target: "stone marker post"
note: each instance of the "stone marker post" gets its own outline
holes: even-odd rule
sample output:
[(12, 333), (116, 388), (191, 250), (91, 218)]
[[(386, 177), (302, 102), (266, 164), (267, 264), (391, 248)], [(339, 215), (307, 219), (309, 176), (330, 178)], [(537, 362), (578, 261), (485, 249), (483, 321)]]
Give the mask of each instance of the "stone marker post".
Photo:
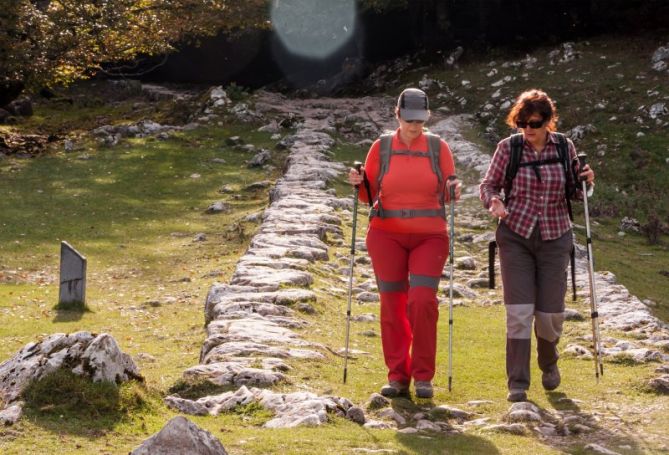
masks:
[(60, 268), (60, 278), (59, 305), (63, 304), (78, 303), (85, 304), (86, 275), (87, 259), (65, 241), (61, 241)]

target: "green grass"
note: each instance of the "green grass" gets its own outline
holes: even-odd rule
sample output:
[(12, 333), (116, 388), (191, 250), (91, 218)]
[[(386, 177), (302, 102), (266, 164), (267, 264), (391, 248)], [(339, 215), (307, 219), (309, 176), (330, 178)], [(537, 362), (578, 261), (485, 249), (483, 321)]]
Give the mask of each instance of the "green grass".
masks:
[[(224, 146), (226, 136), (237, 135), (258, 146), (272, 148), (273, 142), (253, 125), (227, 124), (178, 134), (169, 140), (131, 139), (107, 150), (81, 138), (82, 151), (66, 154), (57, 152), (26, 161), (11, 158), (0, 161), (0, 223), (0, 358), (6, 359), (27, 343), (52, 333), (82, 330), (112, 333), (125, 353), (146, 355), (137, 361), (147, 383), (85, 385), (70, 375), (55, 375), (29, 389), (26, 415), (15, 427), (0, 429), (0, 452), (10, 454), (37, 453), (128, 453), (177, 414), (163, 406), (162, 397), (172, 392), (191, 398), (229, 390), (205, 384), (185, 384), (180, 378), (185, 369), (196, 364), (204, 338), (202, 306), (212, 282), (226, 282), (257, 227), (242, 221), (244, 216), (267, 206), (267, 192), (243, 193), (246, 184), (278, 177), (283, 157), (278, 155), (272, 172), (247, 169), (244, 163), (252, 154)], [(665, 237), (661, 246), (649, 247), (640, 235), (617, 236), (616, 220), (604, 214), (645, 217), (651, 210), (666, 217), (661, 195), (669, 177), (660, 160), (668, 142), (666, 128), (650, 127), (643, 138), (636, 139), (637, 128), (631, 120), (653, 86), (665, 97), (667, 89), (646, 69), (646, 79), (635, 79), (639, 68), (649, 68), (647, 54), (657, 46), (652, 41), (605, 38), (576, 45), (584, 56), (572, 64), (548, 68), (545, 49), (536, 50), (537, 67), (503, 88), (505, 98), (531, 86), (543, 87), (558, 100), (563, 130), (582, 123), (595, 123), (599, 133), (588, 136), (578, 148), (589, 152), (598, 173), (597, 194), (592, 201), (598, 225), (594, 227), (596, 268), (611, 269), (633, 294), (657, 301), (656, 315), (668, 318), (667, 278), (657, 273), (669, 263)], [(461, 435), (401, 434), (391, 430), (368, 430), (338, 416), (322, 427), (269, 430), (259, 428), (272, 416), (256, 404), (214, 417), (188, 416), (192, 421), (213, 433), (232, 455), (273, 453), (322, 454), (356, 453), (354, 449), (391, 450), (401, 454), (482, 453), (583, 453), (588, 436), (542, 441), (537, 438), (471, 431)], [(560, 362), (564, 381), (558, 392), (545, 393), (537, 381), (541, 374), (533, 364), (530, 398), (544, 410), (568, 410), (601, 416), (596, 428), (608, 447), (626, 455), (659, 451), (658, 439), (669, 425), (667, 397), (651, 393), (645, 385), (656, 366), (605, 362), (605, 378), (595, 383), (593, 362), (566, 357)], [(455, 308), (453, 390), (447, 391), (447, 307), (441, 307), (434, 400), (393, 400), (393, 407), (409, 415), (428, 411), (435, 404), (451, 404), (497, 421), (508, 409), (504, 371), (505, 314), (501, 305), (481, 306), (482, 301), (500, 301), (500, 291), (481, 291), (480, 298)], [(347, 397), (360, 406), (386, 382), (379, 337), (364, 337), (360, 332), (378, 329), (378, 323), (351, 323), (351, 348), (368, 352), (349, 361), (347, 385), (342, 383), (343, 359), (326, 352), (327, 361), (293, 362), (289, 383), (275, 388), (282, 391), (304, 390)], [(339, 274), (313, 265), (316, 315), (303, 315), (311, 324), (300, 335), (336, 350), (344, 346), (346, 285)], [(106, 105), (94, 100), (86, 105), (77, 97), (74, 111), (53, 105), (40, 106), (32, 120), (11, 128), (44, 131), (82, 131), (101, 124), (131, 121), (145, 114), (132, 111), (132, 99)], [(488, 85), (508, 74), (517, 76), (525, 71), (500, 68), (509, 54), (494, 50), (485, 56), (469, 55), (457, 70), (432, 72), (469, 103), (463, 108), (451, 100), (444, 101), (456, 112), (473, 112), (496, 90)], [(67, 240), (88, 258), (87, 312), (56, 310), (59, 241)], [(367, 149), (338, 140), (332, 156), (350, 166), (354, 160), (364, 161)], [(562, 347), (590, 333), (589, 321), (566, 323)], [(456, 255), (472, 255), (483, 266), (485, 253), (475, 244), (457, 244)], [(205, 215), (204, 208), (222, 198), (233, 208), (229, 214)], [(331, 247), (330, 261), (347, 266), (348, 247)], [(333, 184), (341, 198), (352, 195), (344, 176)], [(378, 304), (353, 305), (353, 315), (378, 312)], [(612, 70), (625, 75), (621, 83), (604, 70), (615, 60), (627, 63)], [(464, 132), (468, 139), (492, 148), (475, 128)], [(630, 169), (629, 152), (639, 146), (640, 168)], [(606, 419), (617, 414), (625, 418), (625, 426), (613, 430)], [(360, 209), (357, 238), (362, 239), (366, 228), (365, 209)], [(158, 120), (172, 114), (165, 105), (152, 106)], [(603, 112), (591, 107), (600, 97), (613, 100)], [(587, 315), (588, 303), (581, 300), (568, 305)], [(473, 186), (479, 177), (464, 170), (458, 174)], [(500, 72), (492, 79), (486, 76), (493, 58)], [(402, 76), (414, 85), (426, 70)], [(473, 399), (492, 401), (475, 409), (465, 404)], [(605, 156), (594, 158), (599, 143), (609, 145)], [(194, 234), (207, 233), (207, 242), (192, 242)], [(463, 78), (484, 90), (461, 88)], [(574, 405), (559, 401), (564, 396), (583, 401)], [(231, 185), (235, 193), (219, 194), (222, 185)], [(350, 236), (351, 220), (345, 219), (343, 229)], [(216, 157), (226, 159), (225, 165), (210, 162)], [(498, 120), (500, 136), (509, 133)], [(78, 155), (85, 152), (93, 159), (79, 160)], [(633, 89), (619, 93), (620, 83)], [(607, 121), (616, 114), (620, 123)]]
[[(605, 219), (599, 219), (598, 225), (592, 226), (593, 244), (593, 253), (596, 269), (612, 271), (616, 276), (617, 282), (622, 284), (633, 294), (643, 300), (648, 298), (658, 306), (649, 307), (654, 315), (665, 321), (669, 321), (669, 278), (659, 272), (664, 271), (669, 271), (669, 243), (665, 236), (662, 243), (658, 245), (649, 245), (647, 239), (640, 234), (628, 233), (621, 238), (618, 234), (619, 230), (616, 221)], [(576, 232), (584, 245), (585, 231), (581, 230)]]
[(90, 421), (98, 428), (113, 427), (113, 422), (128, 417), (129, 413), (145, 411), (153, 405), (147, 398), (147, 392), (136, 382), (125, 383), (120, 388), (113, 382), (101, 382), (95, 383), (74, 374), (67, 370), (56, 370), (39, 381), (31, 383), (24, 392), (23, 397), (26, 403), (25, 412), (29, 419), (40, 420), (64, 419), (73, 425), (73, 429), (81, 426), (82, 422)]

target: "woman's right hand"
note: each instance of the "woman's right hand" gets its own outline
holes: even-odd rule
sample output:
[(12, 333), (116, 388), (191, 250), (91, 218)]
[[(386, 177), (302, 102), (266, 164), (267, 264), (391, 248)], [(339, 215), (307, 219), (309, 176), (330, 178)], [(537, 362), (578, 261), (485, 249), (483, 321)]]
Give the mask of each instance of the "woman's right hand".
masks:
[(508, 212), (503, 202), (498, 198), (494, 197), (490, 204), (489, 211), (492, 216), (502, 219), (506, 218), (508, 216)]
[(351, 185), (356, 186), (360, 185), (363, 181), (364, 167), (361, 167), (359, 172), (354, 168), (350, 168), (348, 176), (348, 180)]

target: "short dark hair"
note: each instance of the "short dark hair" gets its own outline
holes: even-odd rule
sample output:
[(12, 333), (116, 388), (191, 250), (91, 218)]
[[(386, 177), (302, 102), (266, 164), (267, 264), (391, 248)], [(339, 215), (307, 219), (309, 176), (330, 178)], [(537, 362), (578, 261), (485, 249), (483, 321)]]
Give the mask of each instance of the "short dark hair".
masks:
[(527, 121), (533, 114), (540, 114), (544, 122), (547, 122), (547, 129), (551, 131), (555, 131), (558, 118), (555, 102), (543, 91), (539, 89), (531, 89), (520, 94), (510, 111), (506, 119), (506, 124), (515, 129), (518, 121)]

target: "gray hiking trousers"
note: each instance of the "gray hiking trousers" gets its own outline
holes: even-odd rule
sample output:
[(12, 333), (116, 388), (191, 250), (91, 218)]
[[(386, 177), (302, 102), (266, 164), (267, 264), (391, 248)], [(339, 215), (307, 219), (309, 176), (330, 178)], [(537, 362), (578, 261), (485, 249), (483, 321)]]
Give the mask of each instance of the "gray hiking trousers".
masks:
[(533, 320), (537, 343), (538, 364), (541, 370), (546, 371), (558, 362), (557, 344), (561, 335), (564, 318), (564, 301), (567, 288), (567, 267), (573, 242), (571, 229), (556, 240), (543, 241), (536, 225), (530, 238), (526, 239), (513, 231), (502, 221), (496, 232), (496, 241), (499, 248), (505, 307), (507, 316), (506, 369), (509, 389), (517, 389), (528, 390), (530, 383), (530, 359), (532, 326)]

